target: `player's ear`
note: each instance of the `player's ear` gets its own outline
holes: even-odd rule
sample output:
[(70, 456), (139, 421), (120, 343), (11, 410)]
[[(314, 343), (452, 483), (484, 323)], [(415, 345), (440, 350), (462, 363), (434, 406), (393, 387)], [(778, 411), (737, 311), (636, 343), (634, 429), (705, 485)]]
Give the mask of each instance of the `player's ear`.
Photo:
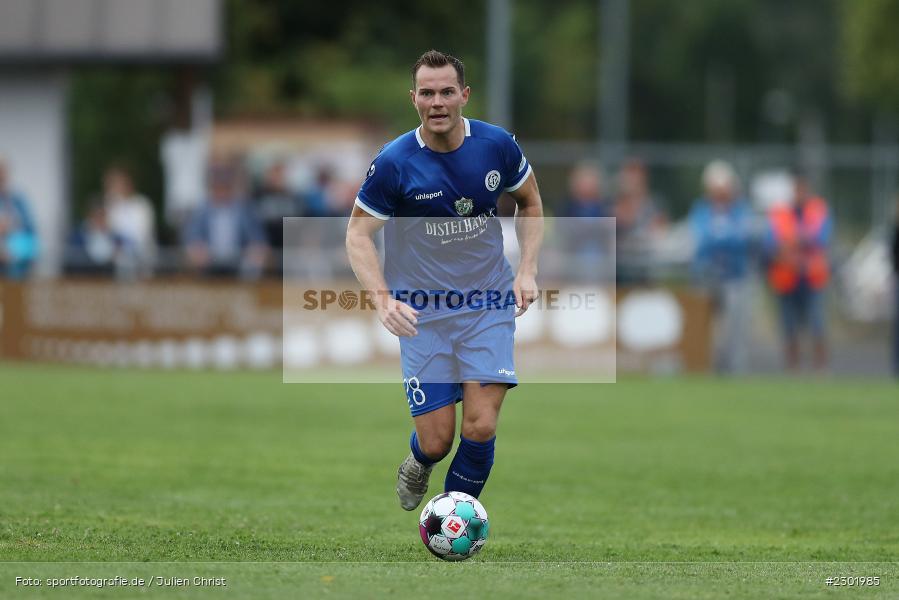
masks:
[(415, 104), (415, 90), (411, 90), (409, 91), (411, 100), (414, 106)]
[(461, 93), (462, 99), (461, 106), (465, 106), (467, 103), (469, 98), (470, 92), (470, 86), (466, 86), (462, 89)]

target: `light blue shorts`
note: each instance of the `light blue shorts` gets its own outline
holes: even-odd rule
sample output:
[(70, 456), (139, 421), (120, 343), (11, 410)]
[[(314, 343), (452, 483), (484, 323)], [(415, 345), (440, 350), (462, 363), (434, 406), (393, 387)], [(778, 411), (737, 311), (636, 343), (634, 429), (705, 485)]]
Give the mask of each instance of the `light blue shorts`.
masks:
[(416, 325), (418, 333), (415, 337), (400, 337), (401, 359), (404, 387), (412, 416), (423, 414), (462, 400), (462, 382), (505, 383), (511, 388), (519, 383), (515, 374), (514, 355), (515, 310), (510, 308), (499, 310), (475, 310), (461, 312)]

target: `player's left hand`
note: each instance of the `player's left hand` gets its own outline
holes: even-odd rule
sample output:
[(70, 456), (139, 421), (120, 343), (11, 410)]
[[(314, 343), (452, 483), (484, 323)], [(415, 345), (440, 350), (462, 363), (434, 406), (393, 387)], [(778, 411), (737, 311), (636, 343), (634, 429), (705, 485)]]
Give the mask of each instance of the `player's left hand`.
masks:
[(513, 289), (518, 309), (515, 315), (517, 317), (525, 313), (528, 308), (538, 297), (538, 288), (534, 276), (525, 274), (519, 273), (514, 280)]

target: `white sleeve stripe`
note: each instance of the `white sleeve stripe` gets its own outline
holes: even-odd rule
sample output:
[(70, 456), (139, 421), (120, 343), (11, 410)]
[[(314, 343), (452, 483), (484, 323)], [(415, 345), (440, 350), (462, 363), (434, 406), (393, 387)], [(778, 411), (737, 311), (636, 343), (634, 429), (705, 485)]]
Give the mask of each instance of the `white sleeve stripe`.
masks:
[(524, 174), (519, 181), (514, 185), (503, 189), (507, 192), (513, 192), (520, 188), (525, 182), (532, 173), (532, 169), (529, 163), (528, 167)]
[(378, 212), (371, 208), (367, 205), (357, 196), (355, 200), (355, 205), (359, 207), (367, 213), (381, 220), (389, 220), (390, 216)]

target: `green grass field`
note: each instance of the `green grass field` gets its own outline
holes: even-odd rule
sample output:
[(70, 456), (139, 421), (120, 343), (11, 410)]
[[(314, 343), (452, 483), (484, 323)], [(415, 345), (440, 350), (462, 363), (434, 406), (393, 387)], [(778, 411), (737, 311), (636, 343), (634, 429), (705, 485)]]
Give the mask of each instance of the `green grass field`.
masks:
[[(284, 385), (279, 374), (159, 373), (6, 365), (0, 377), (0, 597), (254, 597), (416, 597), (453, 592), (485, 597), (758, 598), (899, 597), (899, 389), (889, 382), (760, 380), (629, 380), (610, 385), (522, 386), (509, 394), (501, 420), (495, 469), (481, 499), (491, 516), (491, 538), (481, 555), (466, 563), (448, 564), (433, 559), (417, 537), (417, 514), (401, 511), (394, 495), (395, 469), (406, 453), (410, 420), (400, 386)], [(115, 577), (226, 577), (227, 587), (72, 588), (16, 587), (15, 577)], [(879, 576), (881, 585), (864, 589), (824, 585), (829, 576)], [(430, 493), (440, 493), (447, 460), (436, 468)]]

